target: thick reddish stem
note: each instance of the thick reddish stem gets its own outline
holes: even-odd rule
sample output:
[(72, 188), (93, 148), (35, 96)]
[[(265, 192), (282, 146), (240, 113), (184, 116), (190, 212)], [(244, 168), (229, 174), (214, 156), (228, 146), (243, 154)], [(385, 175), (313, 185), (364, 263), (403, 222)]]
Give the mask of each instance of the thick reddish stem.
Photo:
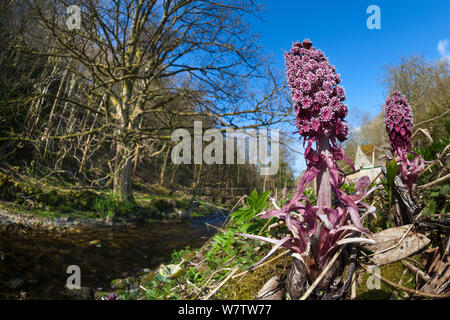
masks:
[[(331, 208), (332, 197), (331, 182), (331, 177), (329, 168), (326, 166), (324, 166), (319, 173), (317, 177), (317, 205), (319, 209), (317, 213), (321, 215), (324, 214), (323, 209), (324, 206)], [(328, 136), (324, 135), (321, 135), (318, 141), (318, 153), (327, 157), (331, 156), (331, 149)]]

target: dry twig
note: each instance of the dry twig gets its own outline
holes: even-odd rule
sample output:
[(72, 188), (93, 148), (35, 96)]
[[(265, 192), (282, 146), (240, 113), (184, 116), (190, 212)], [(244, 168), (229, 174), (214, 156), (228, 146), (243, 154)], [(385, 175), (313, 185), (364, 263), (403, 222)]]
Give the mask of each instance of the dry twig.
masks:
[(410, 270), (414, 273), (418, 275), (421, 279), (425, 281), (429, 281), (430, 280), (430, 276), (418, 268), (408, 262), (404, 260), (401, 260), (402, 264), (404, 265)]
[(251, 269), (251, 270), (249, 269), (238, 274), (233, 276), (232, 279), (236, 278), (240, 276), (246, 275), (246, 274), (263, 266), (281, 257), (289, 252), (289, 250), (286, 250), (275, 257)]
[(424, 189), (435, 185), (445, 181), (450, 178), (450, 174), (445, 175), (445, 176), (435, 180), (429, 183), (419, 186), (418, 185), (418, 189)]
[(201, 299), (203, 300), (207, 300), (212, 296), (228, 281), (238, 269), (237, 265), (222, 282), (213, 290), (205, 297)]
[(421, 215), (420, 216), (420, 212), (416, 217), (412, 224), (411, 225), (408, 229), (407, 231), (397, 243), (393, 246), (380, 251), (374, 253), (369, 256), (374, 256), (374, 255), (386, 252), (391, 250), (394, 249), (399, 246), (409, 233), (413, 227), (415, 223)]

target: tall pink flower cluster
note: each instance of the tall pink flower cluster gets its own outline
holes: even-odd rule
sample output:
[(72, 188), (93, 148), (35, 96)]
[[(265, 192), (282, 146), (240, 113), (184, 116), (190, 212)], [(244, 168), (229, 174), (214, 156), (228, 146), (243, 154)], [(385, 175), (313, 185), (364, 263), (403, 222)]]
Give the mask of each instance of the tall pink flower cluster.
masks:
[(397, 158), (397, 163), (401, 165), (400, 170), (400, 176), (404, 184), (410, 189), (415, 182), (418, 174), (420, 172), (424, 169), (424, 160), (422, 157), (415, 155), (414, 159), (410, 161), (407, 156), (410, 152), (412, 131), (413, 127), (413, 114), (405, 96), (400, 94), (398, 91), (394, 91), (391, 97), (387, 97), (385, 105), (385, 126), (390, 140), (392, 153)]
[[(338, 246), (344, 243), (369, 241), (365, 239), (359, 238), (344, 239), (359, 232), (370, 232), (360, 223), (359, 206), (368, 207), (362, 200), (368, 193), (366, 189), (369, 185), (362, 183), (356, 195), (347, 195), (341, 188), (344, 180), (336, 161), (344, 159), (353, 167), (351, 163), (345, 156), (343, 149), (338, 143), (347, 140), (348, 128), (344, 120), (348, 108), (341, 102), (345, 100), (345, 91), (339, 84), (340, 78), (335, 69), (321, 51), (313, 47), (311, 41), (305, 40), (301, 43), (297, 42), (293, 44), (291, 51), (285, 54), (287, 74), (295, 109), (298, 129), (304, 140), (307, 169), (301, 179), (296, 193), (291, 200), (285, 203), (282, 208), (278, 208), (259, 214), (261, 218), (277, 217), (285, 222), (292, 235), (279, 240), (270, 239), (259, 236), (245, 235), (250, 238), (262, 240), (275, 244), (274, 248), (260, 263), (273, 253), (278, 247), (283, 246), (305, 256), (306, 266), (309, 274), (314, 275), (326, 265), (330, 256)], [(317, 205), (312, 204), (304, 194), (305, 187), (317, 178)], [(333, 193), (337, 202), (336, 206), (331, 203)]]
[(411, 109), (408, 104), (405, 96), (400, 94), (398, 91), (394, 91), (391, 97), (387, 97), (385, 105), (385, 121), (386, 129), (390, 140), (392, 153), (400, 149), (406, 152), (410, 147), (410, 141), (412, 133), (413, 123), (413, 115)]
[(347, 140), (348, 130), (348, 126), (345, 124), (344, 119), (348, 112), (347, 106), (341, 102), (345, 100), (345, 91), (343, 87), (338, 85), (340, 82), (340, 75), (336, 73), (335, 67), (330, 65), (328, 60), (320, 49), (315, 49), (310, 40), (304, 40), (302, 43), (298, 42), (294, 43), (290, 52), (285, 54), (285, 58), (287, 70), (288, 82), (291, 89), (291, 94), (297, 116), (297, 126), (300, 134), (307, 139), (314, 139), (324, 134), (330, 137), (335, 137), (341, 142)]

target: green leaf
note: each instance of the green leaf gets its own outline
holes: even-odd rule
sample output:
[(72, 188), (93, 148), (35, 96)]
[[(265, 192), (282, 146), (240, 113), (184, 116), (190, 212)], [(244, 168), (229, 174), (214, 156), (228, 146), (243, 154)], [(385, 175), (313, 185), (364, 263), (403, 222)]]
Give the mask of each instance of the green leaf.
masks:
[(435, 191), (431, 192), (431, 197), (439, 197), (441, 193), (438, 191)]
[(268, 199), (271, 192), (272, 191), (268, 191), (261, 193), (261, 194), (257, 200), (254, 210), (255, 215), (256, 214), (261, 212), (265, 209), (267, 202)]

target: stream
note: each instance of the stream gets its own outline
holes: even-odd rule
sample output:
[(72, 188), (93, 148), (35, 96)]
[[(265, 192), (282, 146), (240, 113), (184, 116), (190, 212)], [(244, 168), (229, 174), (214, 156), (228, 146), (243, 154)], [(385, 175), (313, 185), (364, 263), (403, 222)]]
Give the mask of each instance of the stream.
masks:
[[(110, 284), (113, 279), (129, 276), (134, 276), (146, 269), (151, 269), (169, 260), (173, 250), (187, 247), (196, 248), (204, 244), (215, 231), (204, 224), (219, 225), (225, 220), (225, 216), (218, 211), (209, 216), (194, 219), (190, 222), (155, 223), (137, 226), (84, 228), (72, 233), (62, 233), (28, 229), (17, 229), (0, 232), (0, 299), (78, 299), (92, 296), (93, 291), (97, 290), (110, 291)], [(71, 274), (65, 273), (69, 265), (76, 265), (80, 267), (81, 273), (81, 287), (89, 291), (88, 295), (80, 296), (75, 295), (65, 288), (66, 280)]]

